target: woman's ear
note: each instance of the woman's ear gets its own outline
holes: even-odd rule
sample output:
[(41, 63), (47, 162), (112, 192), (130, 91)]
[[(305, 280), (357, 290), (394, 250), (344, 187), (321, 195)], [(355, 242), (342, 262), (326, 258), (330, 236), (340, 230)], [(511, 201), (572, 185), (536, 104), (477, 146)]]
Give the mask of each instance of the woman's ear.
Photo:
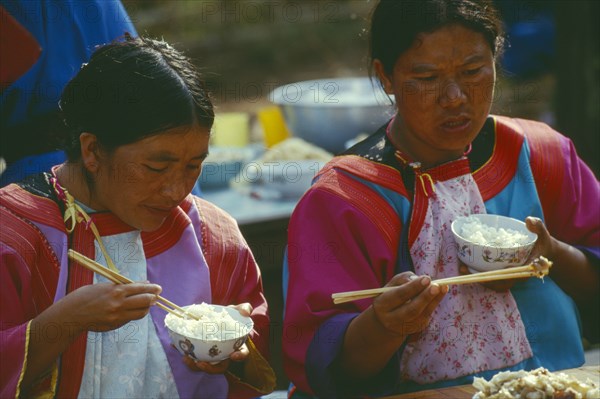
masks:
[(373, 67), (376, 74), (384, 89), (387, 94), (393, 94), (393, 86), (391, 80), (386, 73), (384, 67), (382, 63), (378, 58), (373, 61)]
[(81, 159), (84, 166), (87, 171), (93, 175), (97, 173), (99, 169), (99, 146), (97, 141), (97, 137), (93, 134), (86, 132), (81, 133), (79, 137), (81, 150)]

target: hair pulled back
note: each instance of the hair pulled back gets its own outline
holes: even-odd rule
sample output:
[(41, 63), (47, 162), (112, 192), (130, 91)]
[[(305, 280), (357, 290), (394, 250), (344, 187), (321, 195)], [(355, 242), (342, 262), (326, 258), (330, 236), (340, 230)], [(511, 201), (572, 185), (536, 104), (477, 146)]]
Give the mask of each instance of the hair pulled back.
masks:
[(165, 42), (146, 38), (136, 38), (126, 35), (124, 39), (99, 47), (93, 54), (90, 60), (65, 87), (59, 103), (64, 121), (69, 131), (69, 136), (65, 148), (69, 161), (77, 161), (80, 157), (79, 135), (83, 132), (95, 134), (101, 146), (108, 151), (172, 128), (197, 124), (210, 130), (214, 120), (213, 105), (198, 72), (187, 57)]
[(371, 65), (373, 60), (378, 59), (382, 62), (385, 72), (390, 74), (399, 56), (411, 47), (421, 33), (430, 33), (444, 26), (459, 24), (482, 34), (489, 45), (495, 57), (501, 53), (504, 43), (502, 23), (497, 10), (490, 0), (380, 0), (372, 12), (371, 19), (369, 40)]

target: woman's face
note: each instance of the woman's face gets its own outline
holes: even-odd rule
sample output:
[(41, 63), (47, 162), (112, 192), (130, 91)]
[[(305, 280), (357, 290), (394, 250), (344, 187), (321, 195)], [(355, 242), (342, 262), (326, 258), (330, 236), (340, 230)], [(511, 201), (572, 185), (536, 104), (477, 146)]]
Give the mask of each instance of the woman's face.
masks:
[(201, 171), (201, 165), (208, 154), (209, 133), (207, 129), (195, 126), (170, 129), (163, 133), (151, 136), (130, 144), (117, 147), (111, 154), (101, 150), (96, 151), (96, 170), (92, 173), (94, 177), (92, 194), (90, 206), (97, 210), (109, 210), (127, 224), (143, 231), (153, 231), (159, 228), (173, 209), (178, 206), (192, 190)]
[(378, 60), (374, 60), (374, 66), (387, 92), (395, 96), (398, 114), (393, 127), (392, 141), (410, 156), (429, 167), (459, 157), (473, 140), (481, 129), (488, 115), (493, 97), (495, 78), (494, 58), (490, 47), (482, 34), (459, 25), (448, 25), (431, 33), (421, 34), (412, 46), (397, 59), (391, 74), (385, 73), (382, 65)]

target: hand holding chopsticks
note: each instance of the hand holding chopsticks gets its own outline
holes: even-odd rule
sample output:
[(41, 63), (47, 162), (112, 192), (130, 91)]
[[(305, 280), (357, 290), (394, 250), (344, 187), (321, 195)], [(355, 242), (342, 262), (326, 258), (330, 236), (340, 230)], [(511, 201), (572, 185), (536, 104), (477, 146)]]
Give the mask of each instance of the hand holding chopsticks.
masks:
[[(446, 278), (431, 281), (431, 284), (444, 285), (451, 285), (477, 283), (501, 280), (534, 277), (542, 278), (547, 275), (553, 263), (544, 257), (540, 257), (531, 264), (524, 266), (503, 269), (486, 272)], [(390, 290), (396, 289), (398, 286), (386, 287), (337, 293), (332, 294), (333, 304), (338, 304), (358, 300), (374, 297)]]
[[(69, 258), (76, 261), (81, 265), (90, 270), (106, 278), (116, 284), (126, 284), (133, 283), (133, 281), (126, 277), (108, 268), (107, 268), (91, 259), (69, 248), (68, 253)], [(187, 317), (199, 320), (196, 316), (163, 297), (158, 294), (156, 305), (162, 309), (179, 317)]]

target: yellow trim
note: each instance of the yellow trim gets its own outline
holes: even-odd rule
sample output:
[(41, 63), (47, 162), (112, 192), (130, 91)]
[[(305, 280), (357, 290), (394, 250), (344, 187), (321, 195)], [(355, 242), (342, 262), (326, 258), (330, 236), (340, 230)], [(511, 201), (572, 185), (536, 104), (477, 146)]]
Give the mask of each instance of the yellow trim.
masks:
[(418, 174), (418, 176), (420, 180), (424, 194), (428, 197), (429, 195), (425, 185), (424, 177), (428, 179), (430, 183), (433, 193), (437, 192), (436, 191), (434, 182), (430, 174), (426, 173), (420, 173), (422, 174)]
[[(35, 389), (31, 389), (29, 393), (30, 395), (33, 394), (32, 398), (39, 399), (50, 399), (55, 397), (56, 391), (59, 372), (57, 363), (55, 363), (52, 368), (50, 384), (50, 388), (45, 392), (35, 392), (34, 394)], [(26, 330), (26, 336), (24, 360), (22, 369), (19, 377), (15, 394), (15, 398), (19, 398), (21, 394), (21, 386), (24, 375), (27, 368), (27, 360), (29, 348), (30, 336), (30, 330), (32, 321), (29, 321)]]
[(244, 364), (243, 376), (239, 376), (229, 371), (227, 373), (235, 378), (236, 382), (252, 389), (262, 394), (268, 394), (274, 391), (276, 384), (276, 377), (274, 371), (266, 360), (258, 350), (250, 338), (249, 337), (246, 343), (249, 350), (249, 355)]
[(45, 392), (41, 392), (34, 397), (36, 399), (51, 399), (55, 397), (56, 393), (57, 384), (58, 376), (58, 365), (55, 363), (53, 367), (51, 377), (49, 390)]
[[(332, 159), (334, 159), (338, 158), (342, 159), (355, 158), (358, 160), (364, 161), (373, 164), (377, 165), (377, 167), (388, 169), (397, 173), (399, 173), (399, 171), (395, 168), (386, 164), (374, 161), (363, 157), (358, 155), (337, 155), (337, 156)], [(319, 171), (318, 175), (325, 171), (325, 167)], [(337, 164), (334, 166), (337, 167)]]
[(25, 342), (25, 351), (23, 365), (18, 381), (15, 394), (15, 398), (19, 398), (20, 395), (21, 385), (27, 366), (27, 361), (29, 345), (31, 321), (29, 321), (27, 325), (26, 331)]

